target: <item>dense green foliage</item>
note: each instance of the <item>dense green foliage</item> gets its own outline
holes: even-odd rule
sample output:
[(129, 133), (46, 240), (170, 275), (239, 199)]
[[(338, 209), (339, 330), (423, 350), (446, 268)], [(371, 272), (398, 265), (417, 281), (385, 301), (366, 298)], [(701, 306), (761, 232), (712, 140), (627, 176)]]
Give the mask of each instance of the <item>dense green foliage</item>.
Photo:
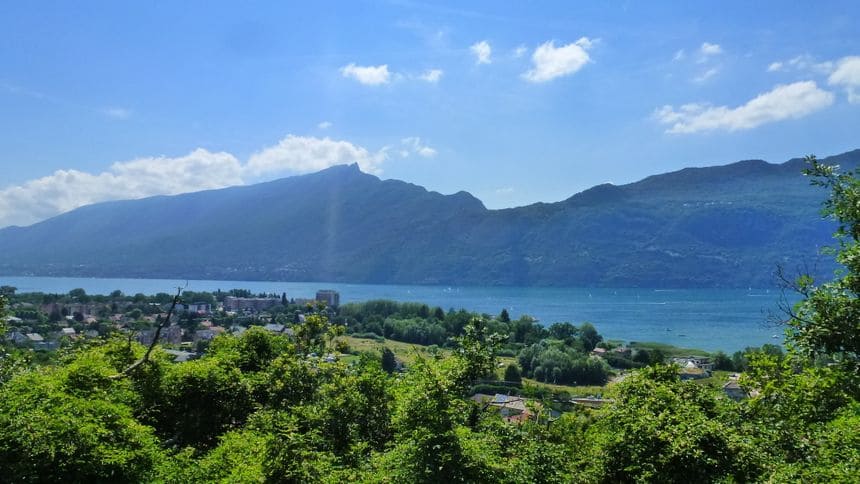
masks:
[[(584, 348), (591, 345), (589, 332), (583, 330), (583, 335), (572, 345), (567, 344), (563, 341), (546, 339), (523, 349), (518, 356), (518, 360), (525, 376), (539, 381), (560, 384), (601, 385), (607, 382), (609, 372), (609, 366), (603, 359), (591, 356), (585, 352)], [(590, 325), (583, 325), (583, 329), (594, 328)]]
[[(24, 273), (41, 275), (258, 280), (325, 281), (434, 284), (647, 287), (771, 287), (774, 267), (780, 262), (791, 268), (815, 256), (815, 248), (828, 243), (833, 224), (821, 221), (815, 212), (823, 194), (807, 186), (800, 173), (802, 159), (779, 165), (750, 160), (720, 167), (690, 168), (621, 186), (601, 185), (556, 203), (544, 203), (504, 210), (487, 210), (479, 200), (464, 192), (445, 196), (408, 183), (380, 179), (347, 166), (251, 186), (87, 206), (29, 227), (0, 229), (0, 273)], [(860, 151), (829, 158), (827, 162), (857, 165)], [(184, 224), (164, 224), (163, 214), (184, 213)]]

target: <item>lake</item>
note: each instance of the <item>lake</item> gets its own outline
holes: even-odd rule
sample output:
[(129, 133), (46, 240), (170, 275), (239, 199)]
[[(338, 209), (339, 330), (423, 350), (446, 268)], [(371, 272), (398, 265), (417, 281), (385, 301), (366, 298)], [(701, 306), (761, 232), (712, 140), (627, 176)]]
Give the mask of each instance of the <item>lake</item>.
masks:
[[(769, 323), (769, 314), (778, 315), (779, 291), (769, 290), (696, 289), (668, 290), (617, 288), (470, 287), (442, 286), (383, 285), (303, 282), (223, 281), (189, 280), (186, 289), (194, 291), (212, 291), (239, 288), (258, 293), (286, 293), (289, 298), (312, 298), (318, 289), (334, 289), (340, 292), (342, 303), (381, 299), (421, 302), (447, 309), (464, 309), (495, 315), (505, 307), (514, 319), (524, 314), (535, 317), (544, 325), (565, 320), (576, 324), (586, 321), (593, 323), (605, 338), (629, 341), (655, 341), (684, 347), (731, 352), (750, 346), (782, 342), (783, 328)], [(28, 277), (0, 277), (0, 285), (10, 285), (18, 288), (19, 292), (66, 293), (73, 288), (83, 288), (88, 294), (108, 294), (117, 289), (126, 294), (172, 292), (179, 286), (186, 286), (183, 280)]]

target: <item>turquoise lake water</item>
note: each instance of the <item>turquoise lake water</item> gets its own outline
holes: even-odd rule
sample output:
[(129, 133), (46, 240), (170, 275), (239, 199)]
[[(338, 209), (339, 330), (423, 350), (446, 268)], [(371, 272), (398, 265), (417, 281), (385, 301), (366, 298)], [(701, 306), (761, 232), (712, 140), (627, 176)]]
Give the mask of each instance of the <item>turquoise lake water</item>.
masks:
[[(565, 321), (577, 324), (586, 321), (593, 323), (605, 338), (629, 341), (656, 341), (691, 348), (732, 352), (750, 346), (782, 342), (783, 328), (772, 323), (770, 315), (781, 316), (777, 310), (781, 292), (773, 290), (754, 290), (699, 289), (677, 290), (589, 288), (479, 287), (347, 284), (340, 283), (189, 280), (186, 289), (194, 291), (212, 291), (239, 288), (258, 293), (287, 293), (288, 297), (312, 298), (318, 289), (335, 289), (341, 293), (341, 303), (379, 299), (421, 302), (446, 309), (464, 309), (496, 315), (505, 307), (514, 318), (526, 313), (544, 324)], [(88, 294), (107, 294), (119, 288), (124, 294), (170, 292), (187, 283), (182, 280), (22, 277), (0, 277), (0, 285), (13, 285), (21, 292), (65, 293), (74, 288), (84, 288)]]

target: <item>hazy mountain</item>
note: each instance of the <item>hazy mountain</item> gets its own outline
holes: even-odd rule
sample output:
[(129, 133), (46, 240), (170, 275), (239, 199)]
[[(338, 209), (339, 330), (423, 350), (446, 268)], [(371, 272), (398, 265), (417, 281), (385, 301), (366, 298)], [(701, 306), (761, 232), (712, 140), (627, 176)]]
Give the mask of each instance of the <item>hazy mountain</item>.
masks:
[[(141, 200), (102, 203), (84, 207), (28, 227), (12, 227), (0, 230), (0, 274), (19, 274), (118, 277), (149, 277), (441, 284), (576, 285), (679, 287), (773, 286), (773, 272), (779, 263), (791, 271), (804, 265), (828, 275), (833, 267), (817, 250), (832, 243), (833, 223), (821, 220), (819, 207), (826, 194), (802, 176), (803, 160), (796, 159), (777, 165), (754, 159), (717, 167), (684, 169), (621, 186), (599, 185), (561, 202), (490, 211), (466, 191), (445, 196), (402, 181), (381, 180), (350, 165), (261, 184)], [(853, 168), (860, 162), (860, 149), (825, 160)]]

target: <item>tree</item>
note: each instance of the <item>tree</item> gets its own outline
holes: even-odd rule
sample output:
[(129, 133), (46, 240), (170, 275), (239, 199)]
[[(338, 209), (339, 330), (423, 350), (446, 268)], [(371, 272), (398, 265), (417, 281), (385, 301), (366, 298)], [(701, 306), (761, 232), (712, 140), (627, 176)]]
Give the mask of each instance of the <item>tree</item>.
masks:
[(331, 324), (328, 317), (324, 314), (320, 313), (306, 315), (304, 322), (294, 325), (293, 329), (299, 351), (306, 354), (315, 353), (319, 355), (323, 354), (326, 349), (326, 345), (335, 338), (344, 333), (345, 328), (343, 326)]
[(567, 322), (557, 322), (549, 326), (548, 330), (550, 334), (553, 338), (564, 340), (570, 339), (574, 337), (579, 333), (579, 329), (571, 323)]
[(81, 288), (77, 288), (69, 291), (69, 295), (72, 299), (77, 301), (81, 303), (87, 303), (90, 299), (85, 290)]
[(811, 183), (829, 190), (830, 194), (824, 205), (823, 211), (824, 215), (836, 220), (839, 225), (836, 236), (839, 244), (835, 259), (845, 267), (845, 273), (831, 282), (816, 286), (812, 276), (801, 276), (796, 282), (796, 288), (804, 298), (790, 312), (788, 337), (791, 343), (806, 355), (813, 357), (825, 356), (855, 372), (860, 368), (860, 294), (860, 182), (857, 171), (840, 172), (838, 166), (822, 164), (812, 155), (805, 158), (809, 165), (804, 173), (812, 178)]
[(639, 370), (617, 385), (615, 403), (600, 414), (598, 420), (587, 431), (586, 444), (589, 448), (586, 459), (588, 475), (576, 480), (587, 482), (754, 482), (764, 463), (758, 455), (754, 444), (742, 438), (733, 426), (725, 425), (718, 413), (718, 402), (714, 394), (704, 386), (680, 381), (676, 369), (671, 366), (655, 366)]
[(54, 306), (50, 313), (49, 317), (49, 321), (52, 322), (59, 322), (62, 318), (61, 312), (59, 308), (55, 306)]
[(0, 294), (0, 337), (4, 337), (7, 331), (6, 324), (6, 306), (7, 304), (5, 295)]
[(504, 379), (507, 382), (511, 382), (520, 383), (522, 380), (521, 373), (519, 367), (515, 363), (511, 363), (505, 368)]
[(163, 379), (163, 399), (161, 403), (163, 412), (156, 423), (157, 428), (163, 436), (172, 439), (180, 446), (193, 446), (199, 448), (208, 448), (214, 446), (219, 436), (226, 431), (241, 425), (254, 408), (248, 386), (243, 382), (240, 370), (220, 358), (209, 357), (168, 367)]
[(727, 354), (722, 351), (718, 351), (718, 352), (714, 354), (713, 360), (714, 370), (732, 371), (736, 370), (735, 369), (732, 360)]
[(590, 323), (585, 322), (579, 328), (580, 338), (586, 351), (592, 351), (596, 346), (603, 339), (601, 335), (599, 335), (595, 327)]
[(135, 400), (128, 380), (110, 380), (109, 375), (115, 372), (104, 356), (94, 352), (82, 354), (64, 366), (20, 373), (0, 388), (0, 473), (4, 478), (22, 482), (147, 482), (155, 463), (165, 459), (151, 428), (138, 422), (134, 417), (132, 406)]
[(387, 347), (384, 347), (382, 351), (382, 369), (388, 373), (392, 373), (396, 370), (397, 366), (395, 355), (393, 351)]
[(494, 371), (496, 359), (496, 352), (505, 337), (495, 333), (489, 334), (485, 321), (479, 318), (474, 318), (465, 326), (463, 336), (453, 339), (458, 346), (455, 353), (464, 364), (464, 369), (460, 373), (458, 383), (465, 387)]
[(511, 320), (509, 314), (507, 310), (503, 308), (500, 313), (498, 320), (504, 323), (509, 323)]
[(650, 354), (650, 358), (649, 365), (660, 365), (664, 363), (666, 359), (664, 352), (658, 348), (653, 348)]

